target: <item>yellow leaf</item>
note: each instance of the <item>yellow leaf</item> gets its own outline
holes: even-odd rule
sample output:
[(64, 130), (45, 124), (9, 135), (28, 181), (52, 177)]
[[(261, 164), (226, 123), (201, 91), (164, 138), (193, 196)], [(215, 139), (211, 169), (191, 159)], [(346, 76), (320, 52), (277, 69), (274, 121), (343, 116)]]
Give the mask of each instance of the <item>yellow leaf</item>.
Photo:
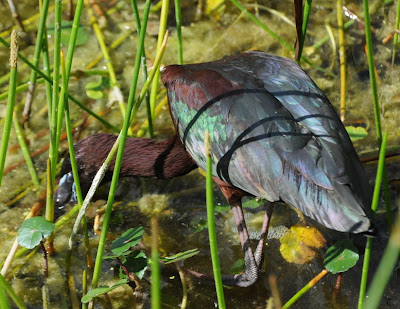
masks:
[(225, 0), (207, 0), (206, 5), (206, 12), (205, 10), (206, 15), (210, 15), (217, 19), (218, 20), (223, 13), (225, 9)]
[(312, 227), (307, 227), (300, 225), (296, 225), (291, 227), (290, 232), (280, 239), (281, 244), (280, 251), (282, 255), (285, 260), (291, 263), (300, 264), (304, 264), (311, 261), (315, 257), (317, 253), (316, 249), (318, 249), (322, 247), (326, 241), (320, 232), (316, 228)]

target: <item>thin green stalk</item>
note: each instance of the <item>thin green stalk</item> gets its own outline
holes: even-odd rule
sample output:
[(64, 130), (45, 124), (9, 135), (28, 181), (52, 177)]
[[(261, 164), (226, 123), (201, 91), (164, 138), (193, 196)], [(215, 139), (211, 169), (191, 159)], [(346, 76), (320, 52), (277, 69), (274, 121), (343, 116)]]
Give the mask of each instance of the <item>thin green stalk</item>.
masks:
[[(88, 108), (77, 100), (76, 98), (69, 94), (68, 98), (73, 102), (80, 108), (96, 119), (104, 125), (111, 129), (115, 132), (119, 132), (119, 129), (112, 125), (107, 121), (93, 112)], [(28, 60), (22, 55), (18, 52), (18, 58), (22, 60), (25, 63), (31, 68), (36, 71), (37, 74), (41, 76), (44, 80), (51, 82), (53, 85), (53, 81), (45, 74), (35, 66)], [(10, 48), (10, 46), (4, 39), (0, 37), (0, 43), (1, 43), (8, 48)]]
[[(393, 42), (392, 61), (392, 66), (394, 65), (396, 54), (398, 42), (399, 35), (396, 32), (393, 37)], [(396, 18), (395, 25), (395, 29), (398, 30), (399, 30), (400, 22), (400, 0), (398, 0), (397, 5)]]
[[(148, 123), (150, 124), (148, 128), (150, 137), (153, 137), (152, 112), (151, 114), (150, 97), (148, 92), (147, 92), (145, 97), (147, 117)], [(140, 21), (139, 13), (136, 0), (132, 0), (132, 5), (136, 23), (138, 35), (140, 35), (141, 24)], [(148, 79), (148, 72), (146, 60), (146, 54), (145, 49), (144, 47), (143, 52), (141, 59), (141, 64), (143, 73), (143, 77), (145, 81)]]
[(282, 308), (282, 309), (286, 309), (290, 307), (303, 295), (318, 282), (320, 281), (322, 277), (326, 275), (328, 272), (328, 270), (324, 269), (306, 285), (299, 291), (287, 302), (285, 304)]
[[(60, 101), (65, 102), (64, 107), (65, 120), (68, 143), (69, 150), (70, 160), (75, 186), (75, 191), (77, 196), (78, 204), (82, 206), (83, 202), (82, 193), (80, 183), (78, 170), (75, 157), (74, 145), (73, 144), (72, 129), (69, 111), (68, 100), (68, 82), (67, 71), (65, 63), (64, 53), (62, 52), (61, 56), (62, 72), (62, 86), (61, 95), (63, 96)], [(88, 265), (92, 267), (93, 263), (90, 247), (88, 231), (86, 218), (87, 217), (83, 216), (82, 221), (83, 231), (87, 257)], [(75, 230), (73, 230), (71, 234), (68, 250), (65, 260), (66, 268), (66, 272), (69, 277), (70, 271), (70, 265), (73, 247), (71, 245), (75, 243), (76, 235)]]
[[(93, 196), (96, 189), (100, 183), (104, 175), (116, 153), (117, 152), (121, 137), (121, 132), (111, 149), (109, 154), (97, 173), (94, 178), (83, 203), (82, 207), (80, 207), (79, 213), (76, 219), (73, 229), (77, 230), (80, 222), (85, 213), (87, 207), (90, 201)], [(137, 100), (133, 109), (130, 122), (132, 122), (142, 101), (150, 86), (157, 70), (159, 70), (163, 54), (164, 53), (168, 36), (168, 32), (167, 31), (160, 53), (157, 57), (154, 64), (153, 70), (152, 70), (148, 80), (145, 83)], [(67, 217), (62, 222), (56, 222), (56, 228), (58, 227), (58, 223), (61, 225), (67, 221)], [(77, 207), (75, 205), (74, 209)]]
[(371, 31), (369, 11), (368, 4), (368, 0), (363, 0), (364, 11), (365, 34), (367, 49), (367, 53), (369, 70), (370, 82), (372, 92), (375, 118), (376, 130), (379, 143), (381, 143), (382, 139), (382, 132), (381, 127), (379, 106), (377, 86), (375, 72), (374, 68), (375, 68), (373, 56), (373, 47)]
[[(294, 47), (285, 40), (275, 33), (259, 20), (256, 16), (252, 14), (236, 0), (231, 0), (231, 2), (240, 9), (243, 14), (244, 14), (274, 38), (278, 40), (281, 45), (287, 49), (293, 52), (295, 52), (295, 51)], [(333, 77), (335, 76), (333, 73), (323, 68), (318, 66), (313, 63), (307, 58), (303, 56), (300, 59), (314, 68), (324, 73)]]
[[(382, 179), (385, 163), (385, 155), (387, 139), (387, 133), (385, 133), (381, 144), (378, 165), (377, 172), (374, 189), (372, 203), (371, 207), (373, 216), (375, 215), (379, 200)], [(363, 303), (365, 299), (367, 282), (368, 275), (369, 263), (371, 253), (372, 245), (372, 238), (367, 238), (367, 242), (365, 252), (362, 272), (362, 276), (361, 280), (359, 297), (358, 306), (359, 309), (363, 308)]]
[(152, 216), (151, 221), (152, 240), (151, 251), (151, 309), (161, 309), (161, 291), (160, 284), (161, 280), (160, 269), (159, 256), (158, 239), (159, 233), (158, 222), (156, 217)]
[(311, 9), (312, 1), (313, 0), (307, 0), (304, 7), (303, 19), (302, 28), (302, 35), (300, 39), (298, 58), (299, 59), (301, 59), (302, 52), (306, 35), (308, 22)]
[(183, 54), (182, 37), (181, 26), (182, 28), (181, 17), (181, 7), (180, 0), (175, 0), (175, 11), (176, 23), (177, 39), (178, 49), (178, 64), (181, 65), (183, 64)]
[(151, 2), (150, 0), (146, 0), (143, 16), (143, 20), (137, 50), (133, 76), (128, 101), (126, 117), (124, 119), (123, 129), (121, 131), (121, 140), (119, 145), (112, 179), (108, 199), (103, 223), (103, 227), (99, 242), (97, 253), (95, 266), (92, 281), (92, 289), (97, 287), (101, 271), (101, 266), (104, 252), (107, 233), (111, 216), (112, 205), (114, 200), (116, 188), (118, 181), (126, 138), (132, 112), (138, 79), (140, 66), (140, 58), (142, 54), (144, 44), (144, 40), (147, 26), (147, 21)]
[(7, 104), (5, 120), (4, 126), (0, 148), (0, 188), (1, 185), (7, 152), (8, 143), (10, 135), (12, 121), (15, 102), (15, 93), (17, 78), (17, 68), (18, 50), (18, 46), (17, 42), (18, 38), (18, 34), (17, 30), (13, 30), (11, 37), (10, 66), (10, 71), (9, 94)]
[[(382, 132), (380, 118), (381, 113), (379, 105), (378, 96), (377, 86), (375, 72), (375, 68), (373, 56), (372, 36), (371, 32), (369, 11), (368, 4), (368, 0), (363, 0), (364, 9), (365, 34), (366, 38), (367, 52), (370, 80), (371, 87), (373, 98), (375, 121), (378, 143), (381, 144), (382, 142)], [(391, 204), (389, 190), (387, 175), (385, 167), (383, 167), (385, 171), (383, 173), (385, 203), (388, 219), (388, 224), (390, 228), (393, 222), (392, 215)]]
[(400, 250), (400, 216), (398, 216), (382, 258), (380, 262), (377, 270), (375, 274), (372, 282), (368, 290), (367, 297), (363, 309), (374, 309), (379, 308), (384, 292), (388, 282), (391, 277), (395, 272), (396, 264), (397, 266)]
[(4, 289), (0, 287), (0, 308), (3, 309), (8, 309), (12, 308), (10, 306), (8, 297)]
[[(54, 53), (53, 84), (51, 109), (50, 142), (49, 150), (50, 170), (51, 172), (49, 181), (51, 182), (49, 188), (54, 189), (55, 183), (56, 167), (58, 159), (57, 129), (57, 120), (59, 97), (60, 66), (61, 37), (61, 30), (62, 26), (61, 22), (62, 14), (62, 0), (57, 0), (55, 3), (55, 11), (54, 34)], [(54, 219), (54, 201), (53, 194), (46, 194), (46, 207), (45, 218), (52, 223)]]
[(76, 43), (77, 35), (79, 27), (80, 19), (83, 7), (83, 0), (78, 0), (74, 16), (74, 19), (72, 27), (69, 41), (67, 59), (65, 65), (65, 70), (64, 74), (65, 74), (63, 81), (63, 86), (61, 89), (60, 100), (57, 120), (56, 141), (56, 146), (58, 150), (60, 140), (62, 125), (62, 121), (64, 113), (64, 107), (68, 98), (64, 93), (68, 93), (68, 88), (70, 73), (72, 65), (73, 57)]
[[(83, 202), (82, 193), (80, 183), (78, 169), (76, 161), (74, 147), (74, 143), (72, 133), (73, 128), (72, 128), (69, 111), (69, 107), (67, 95), (68, 93), (68, 82), (67, 71), (64, 60), (64, 55), (62, 52), (62, 74), (63, 80), (62, 89), (61, 93), (62, 93), (64, 97), (62, 101), (65, 101), (64, 109), (66, 130), (69, 150), (70, 160), (75, 186), (75, 190), (77, 198), (78, 204), (82, 206)], [(85, 215), (82, 219), (83, 230), (84, 234), (84, 240), (86, 247), (88, 258), (88, 264), (91, 265), (92, 263), (90, 248), (88, 231), (86, 219)], [(72, 252), (72, 247), (68, 249)]]
[(24, 138), (21, 127), (18, 120), (16, 113), (14, 113), (13, 122), (16, 135), (18, 141), (26, 163), (29, 172), (33, 183), (35, 187), (39, 187), (39, 180), (34, 166), (31, 157), (29, 150)]
[[(12, 288), (1, 274), (0, 275), (0, 289), (2, 289), (6, 291), (9, 296), (10, 296), (17, 306), (18, 308), (22, 309), (26, 309), (26, 307), (22, 301), (14, 291)], [(15, 31), (17, 30), (12, 30)]]
[[(34, 56), (33, 61), (33, 66), (37, 67), (39, 66), (40, 56), (41, 51), (44, 32), (46, 25), (48, 11), (49, 5), (49, 0), (44, 0), (42, 5), (40, 19), (37, 34), (37, 40), (35, 46)], [(30, 76), (30, 85), (26, 100), (25, 107), (23, 112), (23, 116), (26, 120), (28, 116), (29, 117), (33, 96), (34, 91), (36, 84), (37, 71), (33, 70)]]
[[(160, 19), (158, 38), (157, 45), (157, 55), (158, 55), (166, 32), (166, 28), (168, 16), (169, 0), (162, 0), (162, 5)], [(157, 96), (160, 73), (159, 71), (158, 71), (155, 76), (152, 86), (150, 97), (151, 114), (153, 121), (154, 119), (154, 112), (156, 104), (156, 100)]]
[(215, 284), (217, 294), (218, 304), (218, 308), (225, 308), (225, 302), (222, 281), (217, 244), (217, 239), (216, 235), (215, 222), (214, 206), (213, 193), (212, 165), (210, 137), (208, 132), (206, 132), (204, 137), (205, 141), (205, 150), (207, 159), (206, 180), (206, 194), (207, 216), (207, 222), (208, 226), (210, 247), (212, 262)]

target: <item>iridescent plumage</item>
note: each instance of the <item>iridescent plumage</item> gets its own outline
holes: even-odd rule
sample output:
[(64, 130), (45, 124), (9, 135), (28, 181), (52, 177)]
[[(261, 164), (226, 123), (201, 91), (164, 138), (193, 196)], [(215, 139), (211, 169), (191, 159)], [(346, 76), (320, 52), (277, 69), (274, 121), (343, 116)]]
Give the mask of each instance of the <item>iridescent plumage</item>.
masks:
[[(198, 166), (205, 169), (206, 163), (204, 144), (204, 133), (208, 131), (212, 142), (213, 176), (232, 208), (245, 258), (245, 273), (223, 277), (224, 284), (246, 287), (252, 285), (258, 278), (263, 255), (264, 242), (272, 212), (272, 203), (281, 200), (299, 209), (306, 215), (335, 230), (356, 233), (371, 233), (371, 223), (369, 217), (370, 192), (367, 178), (346, 131), (328, 99), (303, 70), (292, 60), (257, 51), (254, 51), (213, 62), (180, 66), (174, 65), (166, 67), (162, 73), (162, 79), (167, 88), (171, 114), (178, 134), (167, 141), (158, 141), (153, 139), (127, 138), (120, 177), (133, 176), (160, 178), (171, 178), (186, 174)], [(79, 175), (85, 195), (93, 178), (111, 148), (116, 136), (102, 133), (90, 136), (75, 144), (75, 149)], [(240, 201), (246, 195), (261, 196), (267, 200), (264, 221), (257, 247), (254, 251), (251, 246)], [(63, 163), (59, 188), (55, 200), (62, 204), (69, 200), (73, 186), (68, 156)], [(111, 164), (103, 181), (109, 181), (115, 164)]]
[(365, 232), (370, 229), (369, 210), (369, 185), (361, 164), (345, 129), (328, 99), (305, 72), (292, 60), (257, 51), (253, 51), (218, 61), (180, 66), (174, 65), (163, 69), (162, 78), (168, 90), (171, 114), (180, 137), (186, 149), (201, 168), (205, 169), (204, 133), (209, 130), (212, 144), (213, 175), (223, 181), (252, 195), (263, 197), (272, 202), (281, 200), (297, 208), (305, 214), (332, 229), (354, 233)]

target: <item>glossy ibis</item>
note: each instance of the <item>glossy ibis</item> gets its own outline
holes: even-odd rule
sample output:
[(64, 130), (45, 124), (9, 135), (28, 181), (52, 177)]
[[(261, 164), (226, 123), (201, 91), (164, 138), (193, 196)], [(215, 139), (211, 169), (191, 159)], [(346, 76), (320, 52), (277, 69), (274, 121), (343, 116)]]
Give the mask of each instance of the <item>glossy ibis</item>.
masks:
[[(340, 231), (355, 233), (370, 233), (372, 228), (369, 217), (370, 191), (367, 177), (346, 131), (328, 99), (305, 72), (292, 60), (257, 51), (253, 51), (212, 62), (197, 64), (167, 66), (162, 73), (162, 79), (168, 91), (169, 105), (177, 135), (166, 141), (132, 138), (127, 140), (120, 176), (139, 176), (161, 178), (170, 178), (185, 174), (198, 166), (205, 170), (206, 162), (204, 143), (204, 132), (210, 132), (214, 179), (232, 208), (245, 257), (246, 271), (242, 274), (224, 278), (224, 283), (231, 285), (248, 286), (256, 282), (263, 254), (264, 240), (271, 215), (273, 202), (283, 201), (329, 228)], [(117, 137), (107, 134), (96, 134), (76, 143), (75, 148), (83, 191), (86, 192), (94, 175)], [(267, 199), (265, 217), (261, 238), (254, 253), (251, 247), (241, 206), (241, 200), (244, 195), (258, 196)], [(57, 202), (67, 202), (71, 190), (71, 182), (61, 181)], [(71, 171), (68, 156), (62, 167), (62, 175), (67, 175)], [(112, 165), (104, 181), (111, 180)]]

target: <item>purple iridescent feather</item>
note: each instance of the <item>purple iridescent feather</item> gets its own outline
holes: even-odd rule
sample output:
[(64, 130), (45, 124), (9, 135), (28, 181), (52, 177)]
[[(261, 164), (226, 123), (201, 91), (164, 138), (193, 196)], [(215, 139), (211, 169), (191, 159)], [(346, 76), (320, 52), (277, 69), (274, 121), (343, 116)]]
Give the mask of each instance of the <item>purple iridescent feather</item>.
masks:
[(299, 209), (306, 215), (335, 230), (357, 233), (366, 231), (370, 228), (369, 211), (369, 185), (361, 164), (344, 127), (328, 99), (305, 72), (292, 60), (256, 51), (208, 63), (166, 67), (161, 75), (168, 89), (171, 114), (180, 137), (186, 149), (201, 168), (205, 169), (204, 132), (209, 131), (212, 143), (213, 175), (230, 184), (255, 196), (260, 196), (272, 201), (282, 200)]

